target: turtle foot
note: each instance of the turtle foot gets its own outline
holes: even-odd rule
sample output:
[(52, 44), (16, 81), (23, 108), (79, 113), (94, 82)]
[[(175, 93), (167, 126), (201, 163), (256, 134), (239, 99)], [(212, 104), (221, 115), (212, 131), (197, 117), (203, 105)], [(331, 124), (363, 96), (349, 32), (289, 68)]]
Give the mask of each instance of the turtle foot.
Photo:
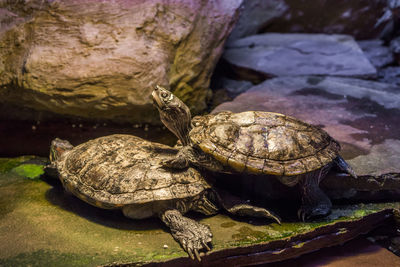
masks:
[(180, 243), (183, 248), (194, 261), (195, 257), (198, 261), (201, 261), (199, 251), (204, 250), (210, 250), (210, 247), (208, 245), (212, 240), (212, 234), (210, 228), (191, 219), (185, 217), (181, 215), (179, 211), (175, 210), (171, 210), (163, 213), (162, 219), (171, 230), (171, 233), (175, 240)]
[(309, 221), (311, 219), (320, 218), (326, 216), (330, 213), (331, 209), (331, 205), (326, 205), (312, 206), (308, 206), (302, 205), (298, 211), (297, 214), (299, 219), (303, 222)]
[(254, 206), (246, 204), (239, 204), (227, 209), (227, 211), (233, 214), (241, 216), (245, 216), (262, 218), (266, 218), (271, 219), (275, 221), (279, 224), (281, 224), (281, 220), (280, 220), (279, 216), (278, 216), (264, 208)]

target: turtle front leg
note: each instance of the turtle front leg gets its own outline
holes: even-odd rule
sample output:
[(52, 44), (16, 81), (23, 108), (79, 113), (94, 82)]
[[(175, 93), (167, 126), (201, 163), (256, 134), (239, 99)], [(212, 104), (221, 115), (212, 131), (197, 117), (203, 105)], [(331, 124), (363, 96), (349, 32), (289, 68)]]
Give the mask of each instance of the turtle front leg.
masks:
[(163, 162), (163, 166), (174, 169), (184, 169), (188, 167), (189, 167), (189, 162), (192, 154), (192, 148), (188, 146), (183, 146), (174, 157), (170, 159)]
[(189, 254), (190, 258), (194, 259), (195, 256), (198, 261), (201, 261), (199, 251), (204, 249), (211, 250), (207, 244), (212, 241), (212, 234), (210, 228), (193, 220), (183, 216), (178, 210), (167, 210), (160, 215), (161, 220), (170, 228), (172, 235), (177, 242), (179, 242), (186, 252)]
[(190, 165), (216, 172), (223, 172), (224, 168), (220, 162), (216, 160), (211, 156), (205, 153), (199, 149), (194, 148), (188, 145), (189, 146), (183, 146), (175, 156), (174, 158), (167, 160), (163, 163), (163, 166), (174, 169), (182, 169), (186, 168)]
[(300, 209), (298, 211), (298, 216), (303, 222), (311, 218), (327, 216), (331, 210), (332, 204), (330, 200), (326, 194), (321, 190), (319, 186), (319, 182), (325, 177), (331, 166), (326, 166), (316, 171), (306, 174), (302, 181), (300, 182), (300, 186), (302, 202)]

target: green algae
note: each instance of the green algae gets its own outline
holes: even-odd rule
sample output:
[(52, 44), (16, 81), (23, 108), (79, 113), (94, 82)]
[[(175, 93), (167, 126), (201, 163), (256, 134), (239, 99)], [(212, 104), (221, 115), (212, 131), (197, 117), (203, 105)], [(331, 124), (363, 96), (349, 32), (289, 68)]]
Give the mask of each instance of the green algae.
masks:
[(12, 169), (15, 173), (23, 177), (25, 177), (31, 179), (35, 179), (39, 178), (43, 173), (44, 175), (44, 167), (43, 165), (31, 164), (22, 164)]
[(6, 173), (10, 171), (14, 168), (18, 166), (22, 163), (32, 159), (35, 157), (33, 156), (21, 156), (23, 157), (13, 158), (0, 158), (0, 173)]
[(17, 256), (6, 259), (0, 259), (0, 265), (5, 267), (8, 266), (12, 267), (15, 266), (30, 266), (34, 267), (49, 266), (95, 266), (97, 262), (98, 265), (102, 261), (96, 261), (94, 256), (85, 255), (80, 255), (72, 253), (61, 253), (56, 251), (44, 250), (40, 250), (30, 253), (22, 253), (17, 255)]

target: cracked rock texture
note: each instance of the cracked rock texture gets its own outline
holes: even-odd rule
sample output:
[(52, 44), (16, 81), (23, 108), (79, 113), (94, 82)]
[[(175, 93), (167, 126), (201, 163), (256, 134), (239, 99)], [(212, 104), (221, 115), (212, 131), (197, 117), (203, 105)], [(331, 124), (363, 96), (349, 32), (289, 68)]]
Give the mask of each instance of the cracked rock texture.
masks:
[(158, 0), (143, 1), (133, 0), (99, 1), (90, 0), (52, 1), (35, 0), (31, 1), (0, 1), (0, 102), (30, 107), (36, 110), (51, 111), (55, 113), (95, 119), (111, 119), (115, 121), (144, 122), (159, 122), (158, 113), (153, 110), (149, 96), (155, 84), (168, 86), (191, 107), (195, 113), (205, 109), (210, 76), (222, 51), (223, 45), (236, 19), (241, 0), (205, 1), (177, 0), (170, 1)]
[(228, 45), (223, 55), (224, 60), (228, 62), (239, 76), (244, 79), (249, 79), (248, 76), (259, 76), (260, 79), (264, 78), (279, 76), (320, 75), (357, 77), (375, 77), (377, 72), (360, 48), (351, 36), (343, 35), (309, 34), (288, 34), (269, 33), (263, 34), (255, 35), (240, 39)]

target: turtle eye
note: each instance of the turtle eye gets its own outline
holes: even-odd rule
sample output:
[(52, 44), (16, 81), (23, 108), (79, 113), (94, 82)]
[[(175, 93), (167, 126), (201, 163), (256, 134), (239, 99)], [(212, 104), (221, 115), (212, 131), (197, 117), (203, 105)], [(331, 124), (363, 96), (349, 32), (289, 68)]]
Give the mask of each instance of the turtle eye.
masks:
[(162, 94), (161, 92), (161, 96), (164, 98), (167, 98), (168, 97), (168, 93), (164, 92)]

